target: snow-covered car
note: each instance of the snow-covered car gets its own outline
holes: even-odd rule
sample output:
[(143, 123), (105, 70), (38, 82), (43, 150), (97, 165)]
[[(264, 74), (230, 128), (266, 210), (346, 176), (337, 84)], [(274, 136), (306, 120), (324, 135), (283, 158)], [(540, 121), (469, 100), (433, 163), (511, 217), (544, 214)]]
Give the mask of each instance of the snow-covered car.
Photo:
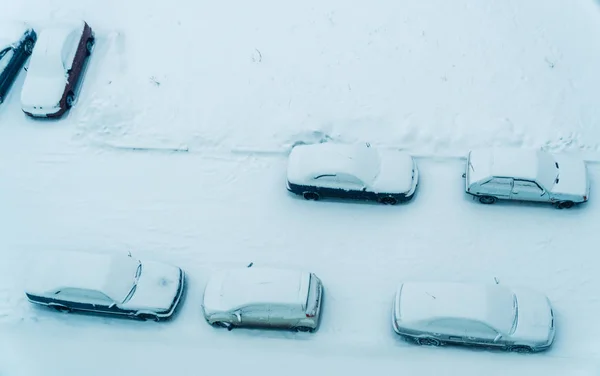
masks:
[(412, 282), (401, 284), (396, 293), (393, 305), (392, 324), (395, 332), (407, 339), (421, 345), (439, 346), (445, 344), (467, 345), (501, 349), (517, 352), (529, 352), (546, 350), (552, 345), (555, 333), (553, 310), (547, 297), (537, 292), (526, 289), (512, 289), (496, 284), (443, 283), (430, 282)]
[(294, 146), (289, 156), (287, 171), (287, 190), (295, 194), (301, 195), (308, 200), (317, 200), (321, 198), (335, 198), (376, 201), (390, 205), (410, 200), (416, 191), (418, 183), (419, 173), (417, 166), (413, 158), (405, 152), (393, 150), (381, 150), (368, 144), (340, 144), (328, 142), (324, 143)]
[(206, 321), (213, 326), (224, 327), (230, 330), (235, 327), (255, 327), (289, 329), (305, 332), (313, 332), (318, 328), (320, 317), (323, 292), (323, 285), (319, 278), (313, 273), (282, 269), (251, 267), (221, 271), (212, 275), (205, 289), (202, 307)]
[(169, 318), (174, 312), (180, 301), (185, 285), (185, 273), (179, 267), (152, 261), (141, 261), (129, 255), (113, 255), (78, 252), (62, 252), (39, 256), (30, 270), (30, 279), (25, 290), (26, 296), (30, 302), (47, 306), (63, 312), (84, 312), (158, 321)]
[(35, 45), (37, 39), (37, 35), (35, 31), (25, 23), (15, 22), (2, 22), (0, 25), (0, 103), (3, 103), (8, 92), (25, 63), (31, 54)]
[(571, 208), (574, 204), (588, 201), (590, 192), (590, 183), (585, 162), (572, 156), (555, 155), (542, 150), (503, 148), (471, 150), (467, 156), (466, 171), (463, 176), (466, 180), (465, 185), (466, 193), (478, 197), (480, 202), (486, 204), (494, 204), (498, 199), (511, 200), (545, 202), (553, 203), (559, 208)]
[(28, 115), (34, 117), (60, 117), (70, 108), (74, 105), (87, 60), (93, 50), (95, 42), (94, 32), (84, 20), (78, 22), (58, 24), (44, 29), (39, 32), (38, 39), (33, 51), (21, 95), (21, 102), (22, 110)]

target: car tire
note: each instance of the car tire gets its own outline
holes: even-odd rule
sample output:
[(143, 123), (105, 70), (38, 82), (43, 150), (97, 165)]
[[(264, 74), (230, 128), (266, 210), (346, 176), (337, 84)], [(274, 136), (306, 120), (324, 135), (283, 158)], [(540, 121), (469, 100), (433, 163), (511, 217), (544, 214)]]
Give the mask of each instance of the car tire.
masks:
[(154, 315), (156, 314), (142, 313), (144, 314), (137, 314), (136, 316), (139, 320), (146, 321), (153, 321), (158, 322), (159, 320), (158, 316)]
[(440, 346), (441, 344), (442, 343), (438, 340), (431, 338), (426, 337), (424, 338), (417, 338), (415, 339), (417, 344), (423, 346)]
[(73, 311), (68, 307), (60, 305), (53, 305), (52, 308), (53, 308), (57, 311), (65, 313), (70, 313)]
[(320, 197), (318, 193), (314, 192), (303, 192), (303, 194), (302, 194), (305, 200), (309, 200), (316, 201), (320, 199)]
[(33, 51), (35, 43), (32, 39), (27, 39), (24, 43), (24, 50), (27, 55), (31, 55)]
[(395, 198), (390, 196), (386, 196), (379, 199), (379, 202), (385, 205), (396, 205), (398, 202), (399, 201)]
[(511, 352), (518, 353), (532, 353), (533, 351), (533, 349), (531, 347), (527, 346), (512, 346), (507, 349)]
[(315, 330), (313, 328), (309, 327), (301, 326), (297, 326), (299, 327), (292, 328), (297, 332), (304, 332), (311, 333)]
[(68, 109), (72, 108), (73, 105), (75, 101), (75, 97), (73, 92), (69, 92), (66, 97), (65, 100), (66, 106)]
[(488, 205), (493, 204), (497, 201), (497, 198), (492, 196), (480, 196), (479, 199), (480, 203)]
[(573, 207), (574, 206), (574, 202), (572, 201), (562, 201), (557, 204), (557, 208), (562, 209), (568, 209)]
[(95, 43), (95, 39), (93, 38), (88, 38), (86, 42), (86, 56), (90, 56), (92, 54), (94, 47)]

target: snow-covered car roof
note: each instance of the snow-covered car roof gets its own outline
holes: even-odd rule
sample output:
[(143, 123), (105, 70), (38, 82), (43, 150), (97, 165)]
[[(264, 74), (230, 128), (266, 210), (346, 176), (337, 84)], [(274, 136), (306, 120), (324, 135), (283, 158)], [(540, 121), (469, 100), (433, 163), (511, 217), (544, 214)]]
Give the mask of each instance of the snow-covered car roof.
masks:
[(215, 273), (210, 279), (205, 289), (204, 300), (205, 309), (212, 311), (229, 311), (252, 304), (278, 304), (301, 305), (305, 303), (311, 273), (282, 269), (277, 269), (252, 267), (246, 268), (234, 269)]
[(495, 176), (500, 177), (510, 177), (527, 180), (536, 180), (540, 181), (544, 184), (550, 184), (554, 176), (548, 173), (553, 171), (555, 161), (551, 154), (541, 150), (510, 148), (492, 148), (490, 149), (471, 150), (470, 157), (469, 173), (471, 182), (475, 182)]
[(403, 322), (410, 323), (419, 326), (425, 325), (432, 320), (444, 318), (454, 318), (477, 321), (486, 323), (504, 334), (509, 334), (513, 326), (515, 315), (513, 303), (516, 295), (510, 289), (497, 285), (454, 283), (416, 283), (404, 283), (401, 292), (400, 305), (401, 309), (400, 318)]
[(70, 34), (78, 29), (83, 31), (84, 23), (82, 20), (80, 23), (66, 23), (54, 25), (43, 30), (39, 33), (37, 42), (33, 52), (32, 59), (28, 74), (64, 74), (64, 68), (62, 64), (63, 58), (63, 48)]
[(344, 173), (354, 176), (362, 180), (366, 184), (371, 184), (378, 175), (380, 168), (380, 156), (378, 150), (374, 147), (370, 147), (365, 144), (353, 144), (319, 143), (321, 144), (301, 145), (295, 146), (290, 153), (288, 163), (287, 178), (290, 182), (300, 184), (310, 182), (317, 176)]
[(95, 253), (75, 252), (47, 253), (37, 257), (29, 273), (26, 292), (39, 295), (44, 295), (62, 288), (72, 288), (92, 290), (102, 292), (117, 302), (122, 301), (132, 288), (135, 280), (135, 275), (139, 261), (126, 255), (112, 255)]

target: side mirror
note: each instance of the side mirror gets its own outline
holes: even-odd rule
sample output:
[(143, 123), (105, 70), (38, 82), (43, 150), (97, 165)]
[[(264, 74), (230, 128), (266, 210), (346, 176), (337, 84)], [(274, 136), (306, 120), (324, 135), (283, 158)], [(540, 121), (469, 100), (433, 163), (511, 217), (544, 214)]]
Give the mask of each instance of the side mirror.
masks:
[(110, 309), (115, 307), (116, 305), (116, 303), (114, 302), (110, 304), (108, 308)]
[(494, 339), (494, 343), (499, 341), (502, 337), (502, 336), (501, 334), (497, 334), (497, 335)]
[(462, 176), (462, 178), (466, 178), (466, 173), (463, 173)]
[(241, 313), (238, 311), (237, 310), (234, 314), (239, 323), (243, 322), (242, 321)]

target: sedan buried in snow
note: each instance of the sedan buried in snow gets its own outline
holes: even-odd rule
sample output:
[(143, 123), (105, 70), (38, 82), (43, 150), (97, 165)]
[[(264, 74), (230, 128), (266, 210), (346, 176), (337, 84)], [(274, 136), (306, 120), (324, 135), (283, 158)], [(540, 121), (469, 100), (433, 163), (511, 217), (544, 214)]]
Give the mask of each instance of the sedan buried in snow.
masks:
[(392, 205), (412, 198), (416, 190), (418, 183), (419, 172), (416, 164), (412, 157), (404, 152), (392, 150), (380, 150), (368, 144), (350, 144), (323, 143), (308, 145), (299, 145), (294, 147), (289, 156), (287, 172), (287, 190), (301, 196), (308, 200), (317, 200), (325, 197), (364, 200), (370, 200)]
[(319, 324), (323, 291), (323, 286), (319, 278), (313, 273), (276, 269), (260, 268), (252, 267), (219, 272), (212, 276), (206, 286), (202, 306), (205, 318), (209, 324), (226, 328), (230, 330), (234, 327), (255, 327), (289, 329), (306, 332), (312, 332), (316, 330)]
[(34, 30), (24, 23), (13, 23), (5, 22), (0, 24), (0, 103), (3, 103), (8, 92), (25, 63), (31, 54), (37, 39), (37, 35)]
[(465, 185), (466, 193), (478, 197), (480, 202), (486, 204), (492, 204), (499, 199), (553, 203), (559, 208), (570, 208), (575, 204), (587, 201), (590, 193), (590, 184), (586, 166), (583, 160), (568, 156), (554, 155), (541, 150), (534, 150), (494, 148), (495, 149), (470, 151), (467, 159), (466, 172), (462, 175), (466, 180)]
[(402, 283), (398, 289), (393, 303), (392, 324), (396, 333), (418, 344), (438, 346), (444, 344), (469, 345), (503, 349), (515, 352), (529, 352), (546, 350), (552, 345), (555, 333), (553, 310), (549, 301), (544, 295), (525, 289), (511, 289), (495, 284), (486, 285), (457, 283), (414, 283)]
[(68, 253), (53, 254), (37, 259), (30, 272), (31, 279), (25, 293), (30, 302), (47, 306), (63, 312), (77, 311), (159, 321), (172, 315), (180, 301), (185, 283), (185, 274), (180, 268), (166, 264), (148, 261), (144, 262), (127, 255), (112, 255), (68, 252)]
[(56, 25), (40, 31), (38, 40), (33, 52), (22, 91), (21, 98), (22, 110), (28, 115), (34, 117), (60, 117), (74, 104), (87, 59), (92, 53), (95, 41), (93, 31), (85, 21), (75, 23)]

